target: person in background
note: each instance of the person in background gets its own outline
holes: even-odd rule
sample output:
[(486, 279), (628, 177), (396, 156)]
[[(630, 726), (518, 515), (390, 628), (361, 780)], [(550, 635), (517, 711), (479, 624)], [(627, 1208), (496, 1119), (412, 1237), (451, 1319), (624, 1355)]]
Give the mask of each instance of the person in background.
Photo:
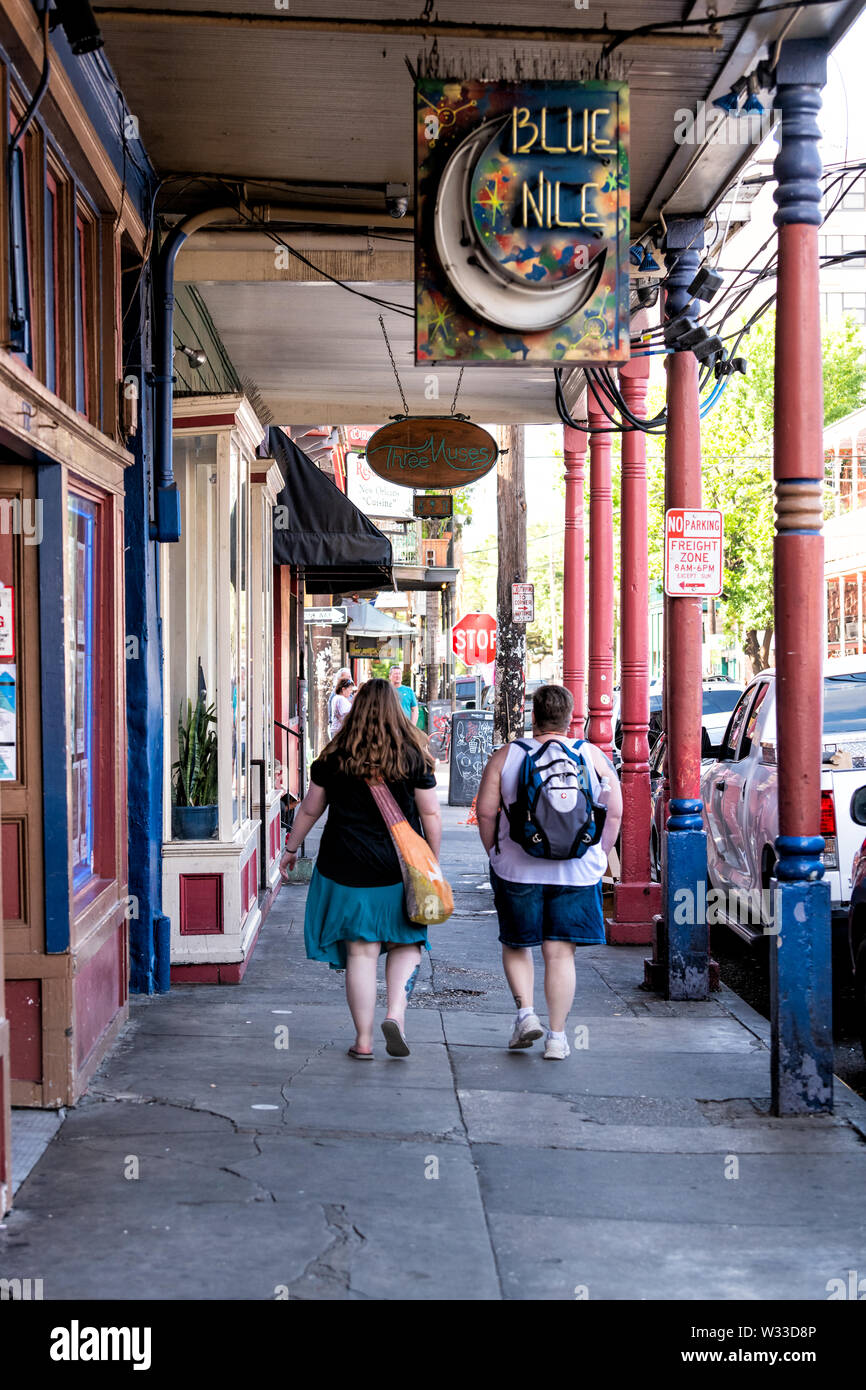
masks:
[(328, 729), (329, 739), (333, 739), (341, 728), (346, 716), (351, 708), (356, 689), (352, 676), (344, 675), (338, 680), (333, 697), (329, 702), (330, 717)]
[(402, 709), (413, 725), (417, 725), (419, 715), (418, 702), (415, 694), (411, 687), (402, 683), (402, 668), (398, 665), (391, 665), (389, 672), (389, 680), (398, 696)]
[(347, 667), (343, 667), (336, 672), (333, 678), (331, 691), (328, 698), (327, 712), (328, 730), (328, 740), (332, 738), (333, 707), (336, 697), (338, 684), (347, 677), (351, 678), (351, 670)]
[(533, 753), (553, 739), (578, 752), (588, 771), (592, 803), (605, 805), (606, 814), (600, 843), (588, 846), (581, 857), (553, 859), (530, 856), (510, 835), (505, 809), (517, 802), (519, 777), (526, 753), (515, 740), (494, 752), (484, 771), (475, 804), (480, 836), (490, 861), (490, 875), (499, 922), (504, 970), (518, 1011), (508, 1048), (529, 1048), (544, 1032), (534, 1007), (534, 947), (541, 947), (545, 967), (544, 984), (549, 1020), (544, 1058), (564, 1061), (570, 1051), (565, 1030), (576, 987), (575, 947), (605, 943), (601, 881), (623, 817), (620, 785), (612, 765), (597, 746), (568, 736), (574, 698), (563, 686), (542, 686), (533, 695), (531, 739), (522, 740)]
[(406, 914), (402, 874), (392, 839), (368, 783), (385, 781), (412, 828), (423, 835), (438, 858), (441, 836), (441, 814), (425, 738), (403, 718), (396, 694), (386, 680), (372, 679), (361, 686), (339, 731), (310, 769), (310, 788), (298, 809), (280, 861), (281, 876), (295, 867), (300, 845), (327, 808), (328, 813), (307, 897), (305, 921), (305, 945), (308, 958), (328, 963), (331, 969), (346, 971), (346, 995), (357, 1033), (348, 1055), (357, 1060), (372, 1059), (378, 956), (386, 951), (387, 1016), (381, 1026), (389, 1056), (409, 1056), (405, 1033), (405, 1012), (419, 971), (422, 946), (427, 947), (427, 928), (411, 922)]

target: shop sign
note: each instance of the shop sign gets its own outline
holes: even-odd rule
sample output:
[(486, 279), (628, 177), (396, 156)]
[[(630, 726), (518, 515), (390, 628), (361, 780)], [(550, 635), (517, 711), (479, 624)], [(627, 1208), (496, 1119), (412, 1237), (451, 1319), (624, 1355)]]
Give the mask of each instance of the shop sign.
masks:
[(671, 508), (665, 513), (665, 594), (676, 597), (718, 597), (722, 591), (723, 551), (723, 517), (721, 511), (712, 509), (693, 509)]
[(521, 624), (531, 624), (535, 621), (534, 604), (534, 585), (530, 583), (512, 583), (512, 621)]
[(349, 658), (378, 660), (380, 653), (378, 640), (358, 637), (349, 637), (347, 643), (347, 654)]
[(365, 457), (355, 453), (349, 453), (346, 460), (347, 496), (366, 516), (374, 518), (391, 517), (404, 520), (411, 520), (411, 509), (410, 500), (402, 489), (375, 469), (370, 467)]
[(491, 81), (420, 78), (416, 85), (416, 363), (554, 364), (620, 362), (629, 358), (629, 248), (628, 87), (617, 81)]
[(380, 429), (368, 443), (366, 457), (369, 467), (381, 477), (404, 488), (461, 488), (485, 476), (496, 465), (499, 450), (495, 439), (478, 425), (453, 417), (410, 417), (396, 421)]
[(453, 496), (449, 493), (440, 493), (438, 494), (424, 494), (416, 495), (413, 500), (413, 512), (416, 517), (425, 518), (449, 518), (453, 516)]

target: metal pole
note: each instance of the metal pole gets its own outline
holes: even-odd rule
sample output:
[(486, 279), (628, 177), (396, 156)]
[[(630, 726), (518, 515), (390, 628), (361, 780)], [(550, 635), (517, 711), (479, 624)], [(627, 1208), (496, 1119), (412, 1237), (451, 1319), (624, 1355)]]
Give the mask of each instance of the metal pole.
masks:
[(584, 506), (585, 464), (588, 440), (586, 432), (566, 426), (564, 430), (565, 498), (565, 522), (563, 580), (563, 685), (572, 693), (574, 708), (569, 732), (572, 737), (582, 737), (585, 715), (586, 643), (585, 620), (585, 515)]
[(590, 435), (590, 539), (588, 692), (589, 715), (586, 738), (611, 757), (613, 744), (612, 733), (614, 600), (613, 543), (613, 523), (611, 477), (611, 434), (604, 430), (607, 418), (590, 399), (588, 406), (588, 423), (596, 431)]
[[(709, 995), (709, 944), (706, 905), (706, 843), (700, 796), (702, 705), (702, 599), (677, 597), (665, 599), (665, 689), (668, 767), (670, 791), (663, 860), (663, 913), (666, 938), (667, 996), (672, 999), (706, 999)], [(700, 508), (702, 499), (701, 454), (697, 359), (692, 351), (676, 351), (667, 358), (667, 421), (666, 438), (667, 507)], [(687, 290), (699, 265), (699, 252), (703, 244), (703, 222), (683, 219), (670, 224), (665, 242), (669, 268), (665, 309), (667, 318), (695, 310)]]
[(819, 131), (817, 120), (826, 73), (826, 49), (819, 40), (793, 40), (783, 43), (776, 71), (776, 101), (782, 115), (775, 172), (777, 178), (775, 223), (779, 229), (778, 303), (775, 346), (774, 476), (776, 481), (774, 567), (779, 835), (776, 842), (774, 937), (770, 944), (772, 1109), (780, 1116), (833, 1110), (833, 1076), (830, 888), (823, 878), (823, 839), (820, 833), (824, 595), (823, 562), (823, 419), (817, 230), (821, 222)]
[[(661, 908), (661, 885), (651, 882), (649, 845), (651, 824), (648, 727), (649, 715), (649, 605), (646, 452), (646, 435), (635, 430), (622, 436), (621, 521), (621, 662), (620, 716), (622, 728), (622, 765), (623, 817), (621, 833), (621, 880), (614, 888), (614, 911), (609, 938), (612, 944), (649, 943), (653, 938), (653, 918)], [(620, 369), (621, 391), (633, 415), (645, 417), (650, 358), (637, 356)]]

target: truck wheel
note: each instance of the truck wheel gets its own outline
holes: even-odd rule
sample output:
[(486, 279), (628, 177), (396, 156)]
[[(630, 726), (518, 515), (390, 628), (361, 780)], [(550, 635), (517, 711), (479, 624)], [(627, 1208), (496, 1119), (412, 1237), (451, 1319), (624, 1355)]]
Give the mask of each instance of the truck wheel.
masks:
[(866, 1059), (866, 941), (862, 941), (855, 960), (854, 985), (856, 1018), (864, 1056)]

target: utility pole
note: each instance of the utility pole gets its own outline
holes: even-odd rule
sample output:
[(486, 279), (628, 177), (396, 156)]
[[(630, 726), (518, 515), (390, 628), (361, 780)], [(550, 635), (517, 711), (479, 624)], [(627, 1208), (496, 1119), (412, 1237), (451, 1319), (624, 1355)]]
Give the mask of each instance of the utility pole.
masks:
[(527, 559), (526, 530), (526, 505), (524, 481), (524, 426), (514, 425), (501, 428), (501, 448), (507, 451), (500, 455), (497, 480), (498, 564), (497, 593), (497, 635), (494, 716), (494, 740), (499, 744), (523, 736), (523, 710), (526, 646), (524, 624), (514, 624), (512, 617), (512, 583), (526, 581)]

